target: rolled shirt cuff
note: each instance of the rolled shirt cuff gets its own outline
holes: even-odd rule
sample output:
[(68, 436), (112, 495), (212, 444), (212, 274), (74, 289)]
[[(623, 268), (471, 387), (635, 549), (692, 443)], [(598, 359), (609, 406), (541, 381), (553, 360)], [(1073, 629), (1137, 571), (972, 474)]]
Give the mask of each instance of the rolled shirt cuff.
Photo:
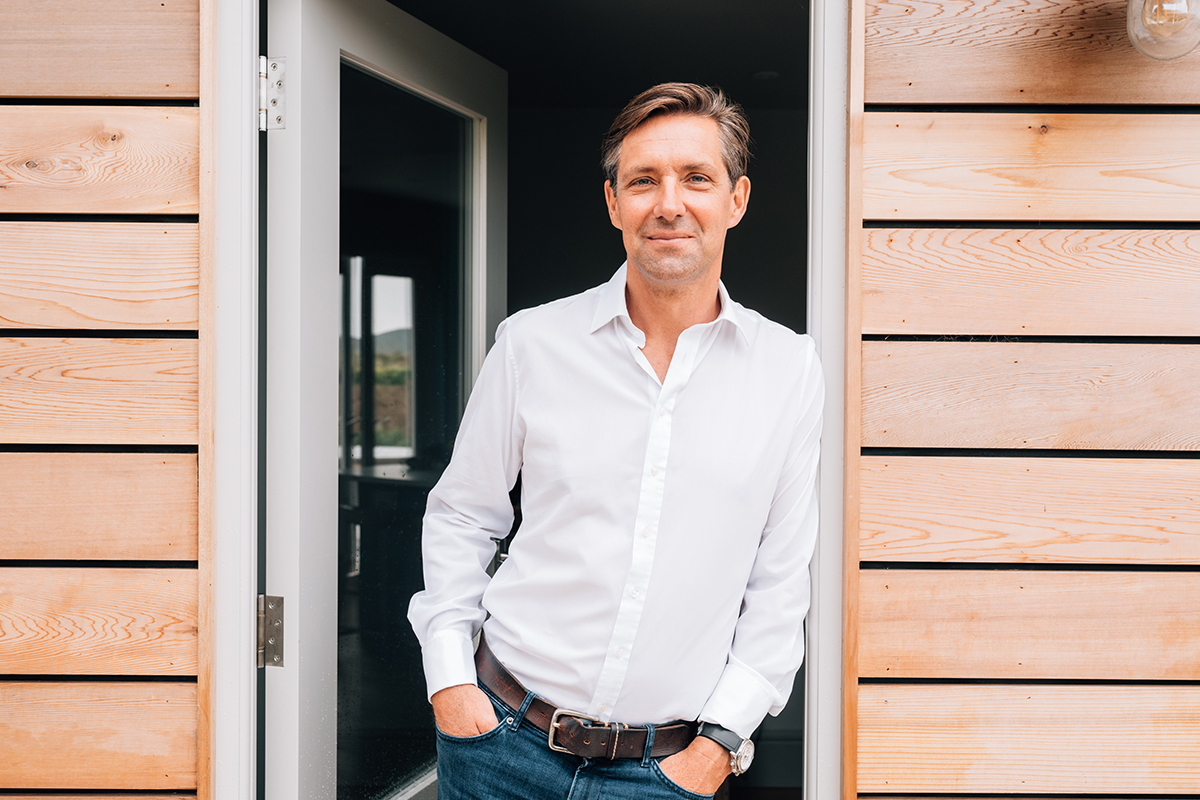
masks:
[(431, 698), (436, 692), (451, 686), (476, 683), (476, 672), (474, 662), (474, 644), (472, 638), (458, 631), (445, 630), (434, 633), (427, 638), (422, 647), (422, 658), (427, 686), (427, 698)]
[(748, 738), (772, 709), (781, 704), (779, 694), (772, 685), (754, 670), (731, 656), (714, 690), (699, 715), (698, 720), (718, 724), (733, 731), (743, 738)]

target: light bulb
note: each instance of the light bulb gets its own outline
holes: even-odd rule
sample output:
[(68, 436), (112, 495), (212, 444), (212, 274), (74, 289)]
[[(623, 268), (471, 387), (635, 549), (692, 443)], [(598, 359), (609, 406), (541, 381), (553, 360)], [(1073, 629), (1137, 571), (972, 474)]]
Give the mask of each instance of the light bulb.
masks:
[(1149, 57), (1160, 60), (1171, 60), (1187, 54), (1200, 43), (1200, 0), (1128, 0), (1127, 13), (1127, 30), (1130, 41), (1139, 52)]

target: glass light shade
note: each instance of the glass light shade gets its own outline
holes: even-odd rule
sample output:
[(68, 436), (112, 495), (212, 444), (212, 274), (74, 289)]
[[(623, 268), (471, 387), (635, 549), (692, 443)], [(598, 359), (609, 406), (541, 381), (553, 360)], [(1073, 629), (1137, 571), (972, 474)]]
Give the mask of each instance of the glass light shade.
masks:
[(1139, 52), (1151, 58), (1162, 60), (1171, 60), (1185, 55), (1194, 49), (1200, 41), (1200, 0), (1128, 0), (1127, 11), (1127, 30), (1130, 41)]

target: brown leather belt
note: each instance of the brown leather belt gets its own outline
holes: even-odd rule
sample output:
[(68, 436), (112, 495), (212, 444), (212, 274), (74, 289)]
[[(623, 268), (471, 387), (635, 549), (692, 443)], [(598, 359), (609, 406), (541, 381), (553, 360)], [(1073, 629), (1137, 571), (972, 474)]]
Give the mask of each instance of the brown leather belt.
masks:
[[(624, 726), (620, 723), (603, 723), (585, 714), (555, 708), (536, 696), (528, 706), (524, 718), (546, 734), (551, 749), (590, 759), (643, 758), (649, 728)], [(483, 636), (475, 655), (477, 675), (485, 686), (511, 708), (521, 709), (528, 693), (521, 683), (494, 657)], [(657, 758), (671, 755), (685, 749), (694, 738), (697, 725), (691, 722), (677, 722), (654, 727), (654, 738), (650, 755)]]

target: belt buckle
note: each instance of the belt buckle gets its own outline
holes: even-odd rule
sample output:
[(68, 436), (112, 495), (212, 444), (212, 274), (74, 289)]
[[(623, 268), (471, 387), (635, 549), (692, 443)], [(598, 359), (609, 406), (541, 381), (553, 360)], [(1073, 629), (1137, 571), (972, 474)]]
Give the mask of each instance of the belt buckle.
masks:
[(551, 750), (564, 753), (573, 754), (569, 749), (555, 745), (555, 733), (558, 727), (558, 721), (560, 717), (565, 716), (572, 717), (581, 720), (596, 723), (600, 722), (599, 718), (594, 716), (579, 712), (575, 712), (563, 709), (555, 709), (550, 720), (548, 731), (548, 745)]

